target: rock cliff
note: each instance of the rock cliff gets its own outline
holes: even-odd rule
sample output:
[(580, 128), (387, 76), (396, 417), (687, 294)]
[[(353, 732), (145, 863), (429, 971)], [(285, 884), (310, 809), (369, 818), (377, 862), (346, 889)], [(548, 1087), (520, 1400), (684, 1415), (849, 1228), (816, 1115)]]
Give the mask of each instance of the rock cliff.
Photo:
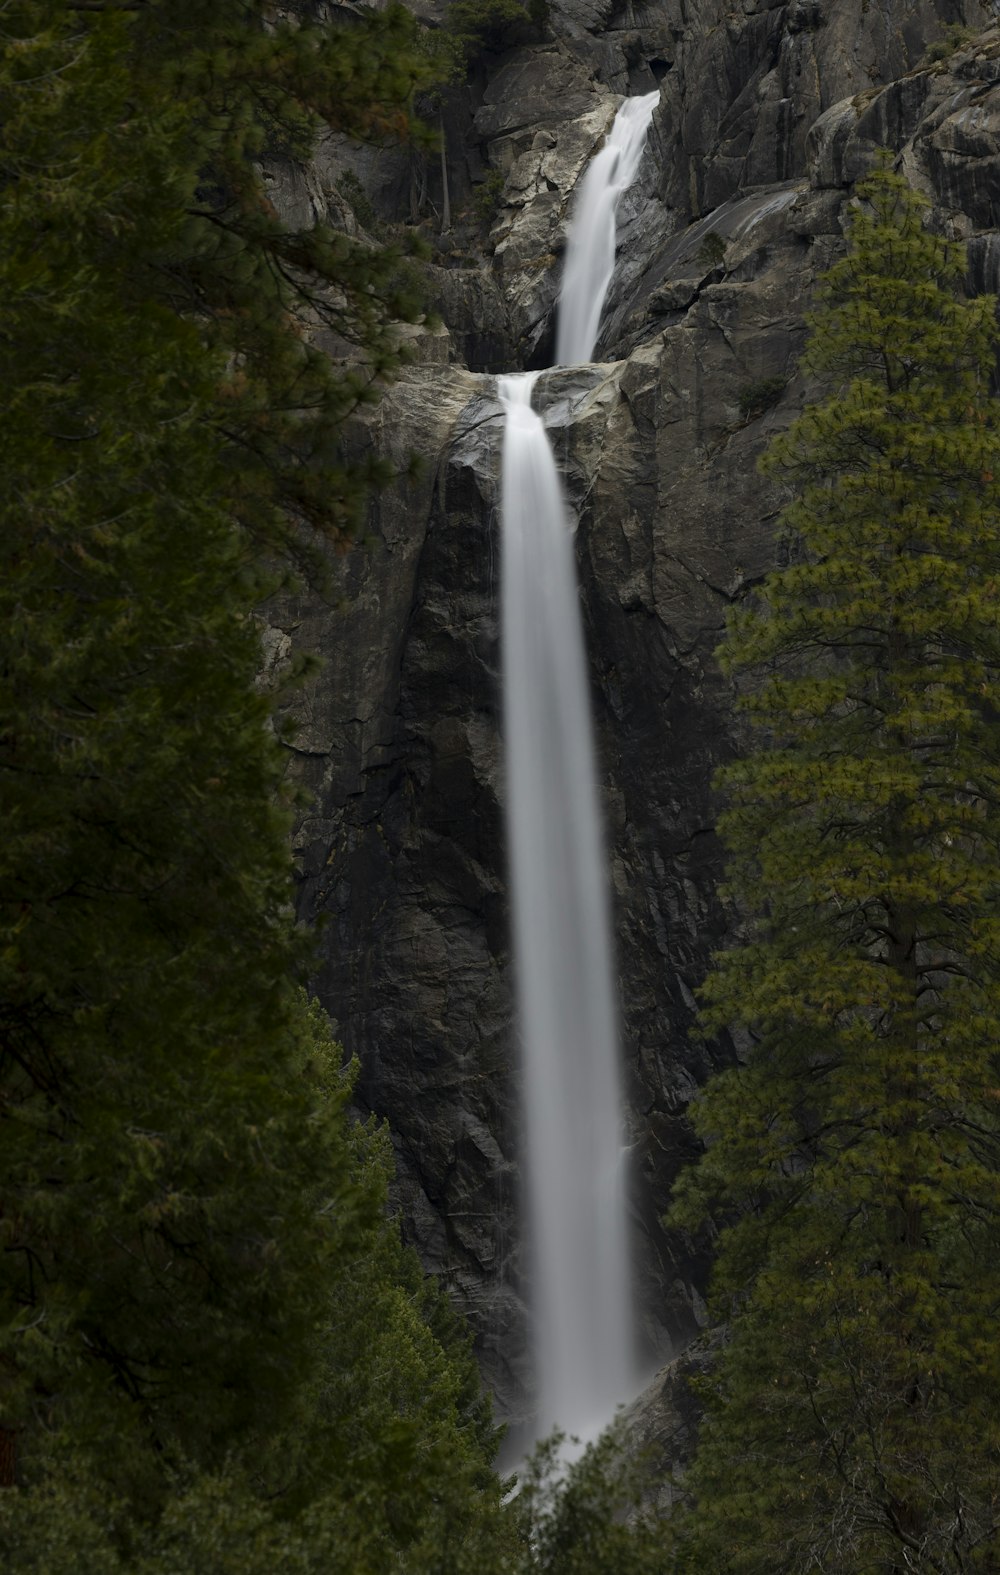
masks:
[[(335, 564), (336, 597), (289, 596), (271, 608), (267, 652), (279, 666), (294, 646), (321, 653), (325, 665), (295, 702), (288, 744), (291, 768), (313, 799), (297, 830), (301, 916), (321, 929), (316, 988), (361, 1067), (359, 1101), (390, 1121), (408, 1234), (471, 1315), (484, 1372), (506, 1416), (522, 1416), (530, 1393), (517, 1222), (517, 1059), (511, 1016), (497, 680), (499, 414), (493, 370), (547, 362), (571, 189), (625, 94), (661, 84), (661, 101), (639, 177), (624, 206), (619, 264), (595, 366), (551, 371), (536, 388), (579, 522), (577, 544), (612, 868), (628, 1089), (643, 1340), (650, 1364), (684, 1348), (703, 1324), (708, 1245), (665, 1232), (659, 1222), (674, 1176), (696, 1151), (685, 1109), (713, 1065), (739, 1049), (691, 1035), (696, 988), (731, 919), (720, 901), (712, 771), (736, 746), (729, 691), (713, 660), (727, 608), (776, 560), (773, 524), (782, 498), (754, 469), (763, 444), (800, 409), (808, 392), (796, 370), (812, 287), (843, 246), (844, 207), (875, 146), (888, 144), (933, 203), (933, 223), (969, 242), (971, 287), (995, 290), (1000, 282), (1000, 40), (989, 5), (928, 0), (744, 0), (728, 7), (719, 0), (553, 0), (546, 41), (499, 56), (448, 112), (458, 198), (493, 169), (504, 181), (488, 245), (473, 267), (435, 266), (429, 273), (444, 328), (417, 336), (417, 361), (386, 396), (366, 437), (402, 462), (412, 450), (425, 457), (418, 482), (389, 488), (373, 507), (368, 542)], [(274, 171), (274, 200), (344, 213), (342, 174), (349, 166), (384, 214), (403, 187), (385, 161), (328, 147), (313, 172)]]

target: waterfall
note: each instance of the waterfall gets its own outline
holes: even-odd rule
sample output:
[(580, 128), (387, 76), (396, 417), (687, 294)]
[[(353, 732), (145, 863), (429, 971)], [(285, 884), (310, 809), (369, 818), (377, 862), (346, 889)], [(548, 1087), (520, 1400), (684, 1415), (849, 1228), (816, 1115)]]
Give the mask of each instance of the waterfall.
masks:
[(559, 476), (544, 425), (529, 403), (536, 374), (502, 378), (498, 392), (507, 414), (502, 463), (503, 512), (502, 629), (504, 719), (515, 963), (524, 1060), (527, 1170), (539, 1399), (536, 1433), (541, 1437), (557, 1424), (572, 1434), (595, 1436), (631, 1389), (631, 1306), (621, 1154), (621, 1111), (606, 872), (597, 800), (585, 657), (572, 534)]
[(557, 365), (573, 365), (591, 361), (596, 343), (605, 299), (614, 272), (617, 210), (620, 198), (636, 177), (651, 118), (659, 98), (659, 91), (623, 101), (603, 149), (590, 161), (577, 193), (568, 239), (559, 304), (556, 358)]
[[(501, 378), (497, 392), (506, 413), (502, 463), (502, 678), (511, 892), (518, 1011), (523, 1049), (527, 1192), (538, 1400), (535, 1433), (542, 1438), (555, 1426), (583, 1439), (594, 1438), (633, 1389), (632, 1306), (622, 1143), (622, 1107), (607, 870), (600, 820), (572, 523), (545, 426), (530, 404), (538, 372)], [(560, 310), (559, 361), (587, 361), (592, 353), (614, 262), (616, 205), (634, 176), (658, 93), (623, 103), (606, 145), (584, 175), (568, 246)]]

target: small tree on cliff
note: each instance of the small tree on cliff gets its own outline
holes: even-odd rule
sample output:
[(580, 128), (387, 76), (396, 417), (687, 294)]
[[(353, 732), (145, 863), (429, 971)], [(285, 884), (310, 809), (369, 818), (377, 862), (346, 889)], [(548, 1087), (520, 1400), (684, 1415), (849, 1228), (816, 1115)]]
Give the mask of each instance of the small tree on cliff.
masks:
[(971, 1571), (997, 1568), (1000, 1546), (1000, 1092), (1000, 486), (997, 479), (999, 413), (990, 391), (995, 336), (994, 299), (963, 300), (964, 252), (923, 228), (924, 204), (884, 159), (858, 188), (849, 255), (826, 275), (805, 364), (834, 380), (834, 390), (773, 443), (764, 466), (800, 489), (783, 518), (801, 551), (732, 617), (722, 659), (728, 671), (749, 675), (740, 704), (756, 741), (751, 754), (723, 772), (732, 888), (747, 916), (744, 942), (718, 958), (705, 990), (708, 1026), (742, 1023), (753, 1039), (746, 1061), (713, 1081), (697, 1111), (708, 1152), (681, 1189), (675, 1212), (689, 1223), (709, 1215), (723, 1224), (716, 1286), (717, 1310), (733, 1324), (692, 1473), (691, 1568), (747, 1572)]

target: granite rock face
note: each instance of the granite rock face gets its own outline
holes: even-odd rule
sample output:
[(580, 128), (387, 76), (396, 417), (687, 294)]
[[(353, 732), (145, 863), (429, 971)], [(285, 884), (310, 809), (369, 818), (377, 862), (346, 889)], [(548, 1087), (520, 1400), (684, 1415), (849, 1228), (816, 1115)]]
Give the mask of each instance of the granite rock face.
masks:
[(720, 1331), (714, 1330), (695, 1338), (682, 1354), (663, 1366), (624, 1412), (626, 1450), (641, 1460), (645, 1487), (643, 1508), (653, 1509), (658, 1515), (666, 1515), (682, 1497), (684, 1474), (696, 1447), (702, 1412), (696, 1388), (697, 1382), (709, 1375), (722, 1343)]
[[(331, 603), (303, 595), (272, 606), (266, 648), (278, 666), (295, 646), (320, 653), (325, 665), (295, 701), (289, 766), (313, 797), (297, 833), (301, 917), (320, 928), (316, 988), (361, 1067), (359, 1102), (390, 1122), (407, 1233), (472, 1318), (484, 1374), (505, 1416), (524, 1416), (531, 1394), (518, 1225), (518, 1059), (512, 1020), (498, 692), (499, 466), (502, 431), (493, 370), (545, 359), (573, 181), (606, 130), (623, 92), (662, 78), (663, 98), (636, 186), (624, 206), (619, 264), (596, 365), (548, 371), (535, 386), (574, 509), (615, 909), (642, 1335), (650, 1365), (684, 1349), (703, 1327), (708, 1248), (660, 1225), (673, 1178), (697, 1151), (686, 1109), (710, 1070), (739, 1049), (692, 1035), (696, 989), (732, 921), (720, 902), (712, 771), (737, 748), (729, 689), (713, 660), (727, 610), (777, 559), (773, 525), (783, 497), (754, 468), (769, 435), (790, 420), (811, 393), (795, 370), (816, 277), (842, 252), (846, 205), (876, 146), (887, 143), (934, 204), (932, 222), (968, 242), (973, 286), (996, 289), (1000, 267), (1000, 31), (986, 32), (939, 60), (916, 65), (944, 24), (989, 22), (988, 6), (818, 0), (727, 9), (711, 0), (622, 9), (614, 0), (555, 0), (551, 42), (501, 59), (464, 132), (504, 179), (504, 204), (479, 270), (440, 270), (439, 309), (447, 327), (387, 395), (365, 437), (402, 462), (411, 450), (426, 456), (418, 481), (386, 490), (373, 508), (369, 541), (336, 563)], [(286, 200), (321, 205), (337, 184), (324, 174), (274, 176)]]
[[(472, 125), (485, 163), (507, 174), (502, 210), (491, 234), (524, 364), (544, 365), (552, 344), (545, 331), (558, 284), (552, 264), (562, 253), (572, 212), (571, 187), (581, 163), (580, 141), (597, 146), (622, 95), (661, 89), (661, 100), (638, 179), (623, 205), (618, 285), (625, 284), (650, 250), (701, 217), (755, 188), (800, 178), (807, 169), (810, 133), (818, 117), (846, 99), (875, 94), (885, 85), (903, 83), (947, 28), (984, 29), (994, 18), (994, 5), (968, 0), (797, 0), (784, 4), (747, 0), (735, 8), (725, 0), (670, 0), (656, 6), (559, 0), (552, 12), (553, 41), (542, 49), (518, 51), (495, 75)], [(618, 354), (615, 338), (605, 333), (600, 353)]]

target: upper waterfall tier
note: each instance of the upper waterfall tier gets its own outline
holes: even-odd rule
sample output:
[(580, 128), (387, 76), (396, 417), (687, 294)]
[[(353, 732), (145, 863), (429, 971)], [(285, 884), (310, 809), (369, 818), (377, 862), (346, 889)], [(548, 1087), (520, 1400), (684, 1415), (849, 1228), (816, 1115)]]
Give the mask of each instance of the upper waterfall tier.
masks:
[(636, 177), (652, 116), (659, 99), (659, 91), (623, 101), (604, 147), (591, 161), (581, 181), (570, 226), (558, 310), (556, 365), (574, 365), (592, 360), (604, 306), (615, 264), (617, 210), (621, 197)]

